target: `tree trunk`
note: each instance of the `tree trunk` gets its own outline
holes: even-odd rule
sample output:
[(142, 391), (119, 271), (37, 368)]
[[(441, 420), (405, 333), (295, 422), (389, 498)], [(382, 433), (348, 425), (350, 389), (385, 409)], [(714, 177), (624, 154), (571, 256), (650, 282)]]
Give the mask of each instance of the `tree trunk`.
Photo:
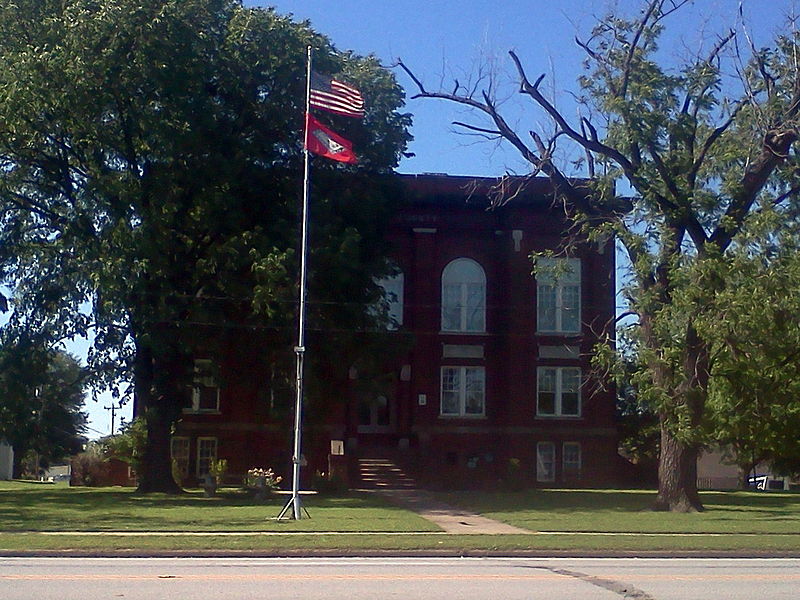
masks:
[(169, 414), (173, 411), (164, 411), (163, 400), (148, 407), (145, 412), (145, 417), (147, 425), (147, 442), (141, 463), (141, 470), (137, 492), (142, 493), (160, 492), (170, 494), (177, 494), (183, 492), (182, 488), (175, 482), (172, 472), (170, 444), (171, 440), (171, 431), (174, 417)]
[(13, 479), (20, 479), (22, 476), (22, 461), (23, 453), (12, 447), (13, 453), (12, 476)]
[[(152, 346), (137, 343), (134, 371), (135, 381), (135, 399), (136, 415), (144, 418), (147, 426), (147, 441), (137, 474), (138, 478), (137, 492), (142, 493), (158, 492), (172, 494), (182, 493), (182, 489), (175, 481), (172, 474), (171, 455), (171, 428), (180, 411), (170, 404), (180, 406), (179, 402), (156, 390), (157, 380), (163, 381), (167, 378), (157, 378), (155, 370), (157, 367)], [(170, 371), (167, 365), (161, 365), (166, 371)]]
[[(698, 443), (677, 438), (673, 428), (678, 425), (677, 412), (685, 411), (689, 421), (683, 425), (692, 429), (688, 432), (690, 439), (700, 427), (705, 407), (708, 379), (708, 352), (691, 321), (687, 327), (683, 371), (679, 373), (669, 370), (661, 361), (655, 361), (651, 366), (653, 382), (661, 390), (669, 390), (668, 406), (659, 412), (660, 432), (660, 449), (658, 475), (659, 482), (658, 495), (653, 508), (657, 510), (677, 512), (696, 512), (704, 510), (697, 488), (697, 461), (701, 447)], [(659, 342), (653, 334), (651, 315), (643, 315), (642, 326), (649, 346), (656, 351), (659, 347)]]
[(666, 423), (662, 420), (661, 427), (661, 445), (659, 461), (659, 490), (654, 509), (659, 510), (677, 512), (696, 512), (704, 510), (697, 488), (697, 460), (699, 452), (699, 447), (681, 442), (673, 434)]

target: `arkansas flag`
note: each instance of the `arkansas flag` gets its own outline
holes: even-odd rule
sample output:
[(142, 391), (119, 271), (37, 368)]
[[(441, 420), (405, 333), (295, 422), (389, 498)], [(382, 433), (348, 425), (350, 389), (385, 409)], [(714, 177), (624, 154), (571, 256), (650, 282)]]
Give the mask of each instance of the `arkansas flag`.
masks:
[(352, 164), (357, 163), (357, 158), (352, 149), (352, 143), (324, 126), (312, 116), (309, 114), (307, 117), (306, 148), (312, 153), (329, 158), (336, 161)]

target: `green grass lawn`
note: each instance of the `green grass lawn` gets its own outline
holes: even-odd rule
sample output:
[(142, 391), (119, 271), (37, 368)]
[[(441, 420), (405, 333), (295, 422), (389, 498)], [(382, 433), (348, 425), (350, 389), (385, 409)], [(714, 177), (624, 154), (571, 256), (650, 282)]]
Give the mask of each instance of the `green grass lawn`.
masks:
[(137, 495), (132, 488), (71, 488), (65, 484), (47, 485), (15, 481), (0, 483), (0, 531), (9, 532), (44, 531), (189, 531), (215, 532), (224, 531), (294, 531), (377, 532), (439, 531), (437, 526), (411, 512), (388, 504), (373, 495), (351, 494), (340, 497), (304, 496), (304, 505), (314, 518), (310, 519), (274, 521), (287, 498), (282, 496), (270, 498), (267, 502), (258, 502), (235, 490), (223, 490), (216, 498), (204, 498), (201, 491), (193, 491), (181, 496), (169, 496), (157, 494)]
[(304, 534), (265, 536), (220, 537), (213, 534), (201, 537), (143, 537), (99, 536), (67, 537), (30, 533), (0, 534), (0, 553), (14, 551), (73, 551), (89, 553), (113, 552), (138, 554), (149, 551), (201, 554), (211, 552), (249, 552), (271, 555), (307, 554), (318, 552), (351, 555), (366, 552), (390, 552), (478, 556), (494, 553), (616, 553), (645, 555), (649, 553), (677, 553), (702, 556), (713, 553), (757, 556), (767, 554), (800, 556), (798, 541), (790, 536), (764, 536), (680, 537), (658, 536), (615, 537), (576, 535), (506, 535), (390, 534), (364, 535), (346, 534), (334, 536)]
[[(180, 552), (238, 551), (277, 554), (321, 551), (348, 554), (368, 551), (421, 552), (473, 555), (495, 552), (687, 552), (691, 553), (730, 552), (749, 554), (778, 553), (800, 555), (800, 493), (709, 492), (702, 495), (708, 510), (701, 514), (674, 514), (648, 511), (654, 497), (653, 492), (594, 490), (542, 490), (514, 493), (458, 492), (439, 495), (445, 501), (533, 531), (526, 535), (448, 535), (411, 512), (387, 504), (371, 494), (350, 494), (339, 497), (307, 497), (305, 501), (312, 518), (296, 521), (274, 521), (286, 498), (274, 498), (264, 504), (229, 489), (216, 498), (205, 498), (196, 490), (182, 496), (138, 495), (130, 488), (70, 488), (64, 484), (48, 485), (20, 482), (0, 482), (0, 552), (32, 551), (137, 552), (157, 551)], [(203, 535), (149, 536), (146, 531), (177, 532), (199, 532)], [(135, 536), (82, 534), (96, 531), (143, 533)], [(245, 535), (220, 536), (223, 531)]]
[(487, 493), (457, 492), (442, 494), (442, 500), (494, 519), (534, 531), (551, 532), (711, 533), (764, 534), (798, 534), (797, 543), (800, 549), (800, 494), (789, 492), (701, 492), (701, 498), (706, 508), (705, 512), (694, 514), (665, 513), (649, 510), (655, 498), (655, 492), (638, 490), (534, 490), (525, 492), (507, 492)]

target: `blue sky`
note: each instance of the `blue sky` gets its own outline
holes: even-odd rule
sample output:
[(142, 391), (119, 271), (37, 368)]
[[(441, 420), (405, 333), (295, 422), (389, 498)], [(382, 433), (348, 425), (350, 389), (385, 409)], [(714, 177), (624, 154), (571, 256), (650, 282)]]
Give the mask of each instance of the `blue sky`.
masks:
[[(274, 6), (280, 14), (292, 13), (298, 20), (309, 20), (313, 28), (331, 38), (338, 49), (377, 55), (387, 67), (400, 57), (432, 89), (452, 86), (453, 77), (465, 82), (482, 67), (491, 66), (497, 74), (510, 122), (524, 131), (528, 129), (547, 130), (548, 122), (516, 93), (507, 51), (513, 49), (518, 53), (531, 77), (546, 73), (544, 88), (566, 115), (576, 114), (568, 92), (577, 90), (575, 83), (584, 56), (573, 40), (577, 36), (585, 38), (598, 17), (614, 7), (629, 15), (641, 4), (635, 0), (569, 0), (498, 0), (491, 2), (472, 0), (392, 0), (275, 0), (271, 2), (245, 1), (248, 6)], [(450, 123), (454, 120), (470, 121), (469, 115), (454, 105), (438, 101), (409, 99), (406, 108), (414, 117), (412, 150), (416, 156), (402, 161), (399, 171), (409, 173), (432, 172), (488, 176), (502, 175), (505, 171), (524, 173), (528, 168), (510, 148), (458, 134)], [(715, 33), (738, 26), (738, 0), (699, 0), (670, 19), (662, 48), (664, 60), (678, 62), (681, 56), (691, 55), (713, 43)], [(767, 44), (800, 0), (742, 0), (749, 33), (757, 45)], [(110, 415), (102, 406), (110, 404), (110, 397), (104, 396), (97, 402), (88, 401), (92, 437), (109, 431)], [(411, 96), (414, 84), (399, 69), (396, 76)], [(71, 346), (73, 353), (85, 353), (85, 343)], [(130, 406), (120, 412), (130, 419)]]
[[(391, 2), (348, 0), (276, 0), (269, 2), (245, 1), (250, 6), (274, 6), (280, 14), (292, 14), (299, 20), (309, 20), (314, 29), (328, 36), (340, 50), (352, 50), (360, 54), (376, 54), (387, 67), (399, 57), (433, 90), (441, 82), (449, 91), (454, 77), (464, 82), (482, 66), (494, 65), (502, 84), (500, 96), (506, 98), (505, 107), (522, 130), (548, 128), (548, 121), (516, 93), (508, 50), (516, 50), (532, 79), (545, 72), (544, 87), (567, 116), (576, 114), (569, 92), (574, 92), (584, 55), (574, 42), (576, 35), (585, 39), (599, 16), (614, 7), (628, 15), (636, 14), (639, 0), (571, 0), (567, 2), (548, 0), (498, 0), (494, 2), (471, 0), (396, 0)], [(495, 176), (507, 172), (525, 172), (528, 168), (512, 149), (456, 133), (452, 120), (469, 120), (469, 115), (455, 105), (430, 99), (408, 100), (406, 109), (414, 115), (414, 141), (409, 149), (417, 155), (402, 162), (399, 171), (410, 173), (432, 172)], [(683, 56), (691, 55), (715, 43), (714, 33), (741, 26), (738, 16), (739, 0), (699, 0), (669, 18), (662, 50), (665, 60), (677, 62)], [(741, 0), (748, 31), (757, 45), (767, 44), (797, 4), (796, 0)], [(396, 69), (398, 79), (411, 97), (414, 83), (403, 73)]]

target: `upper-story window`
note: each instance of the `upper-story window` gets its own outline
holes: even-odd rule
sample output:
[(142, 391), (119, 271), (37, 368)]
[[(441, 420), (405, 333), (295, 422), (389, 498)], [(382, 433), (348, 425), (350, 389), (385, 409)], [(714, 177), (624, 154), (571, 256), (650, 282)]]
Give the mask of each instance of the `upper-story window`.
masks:
[(397, 274), (376, 280), (377, 285), (382, 288), (384, 293), (383, 302), (389, 322), (388, 323), (388, 329), (395, 330), (403, 325), (403, 312), (404, 276), (402, 272), (398, 272)]
[(449, 332), (485, 332), (486, 292), (486, 277), (483, 269), (475, 260), (460, 258), (449, 263), (445, 268), (442, 275), (442, 300), (441, 304), (442, 326), (442, 331)]
[(217, 370), (213, 361), (209, 359), (194, 359), (194, 366), (191, 399), (191, 403), (184, 410), (184, 412), (203, 413), (214, 413), (219, 412), (220, 404), (220, 390), (216, 375), (217, 375)]
[(537, 331), (545, 333), (580, 333), (581, 313), (581, 266), (580, 259), (574, 258), (537, 258)]

